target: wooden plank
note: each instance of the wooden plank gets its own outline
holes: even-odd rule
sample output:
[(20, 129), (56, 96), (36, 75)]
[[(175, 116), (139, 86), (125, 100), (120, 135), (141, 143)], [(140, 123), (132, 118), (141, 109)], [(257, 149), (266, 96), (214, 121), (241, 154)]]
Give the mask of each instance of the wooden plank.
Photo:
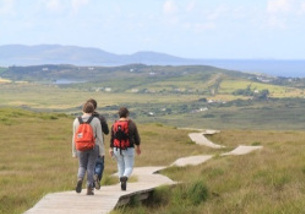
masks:
[(150, 193), (157, 187), (161, 185), (167, 185), (176, 184), (171, 179), (155, 172), (160, 171), (166, 167), (140, 167), (134, 169), (133, 173), (137, 178), (137, 183), (127, 183), (127, 191), (121, 191), (119, 184), (108, 186), (102, 186), (100, 190), (95, 190), (95, 196), (87, 196), (84, 188), (80, 194), (73, 191), (54, 193), (46, 195), (32, 208), (25, 212), (25, 214), (55, 214), (53, 213), (62, 214), (74, 214), (93, 213), (91, 214), (100, 213), (108, 213), (117, 207), (128, 204), (132, 197), (137, 197), (138, 200), (144, 200), (148, 198)]

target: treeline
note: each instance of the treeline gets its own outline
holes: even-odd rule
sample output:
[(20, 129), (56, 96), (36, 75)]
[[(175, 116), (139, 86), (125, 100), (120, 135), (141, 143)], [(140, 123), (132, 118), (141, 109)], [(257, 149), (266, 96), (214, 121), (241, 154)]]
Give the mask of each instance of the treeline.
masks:
[(256, 99), (268, 99), (269, 94), (269, 90), (267, 89), (259, 90), (255, 89), (257, 88), (251, 89), (251, 84), (247, 86), (246, 89), (239, 89), (233, 92), (232, 94), (236, 96), (243, 96), (252, 97)]

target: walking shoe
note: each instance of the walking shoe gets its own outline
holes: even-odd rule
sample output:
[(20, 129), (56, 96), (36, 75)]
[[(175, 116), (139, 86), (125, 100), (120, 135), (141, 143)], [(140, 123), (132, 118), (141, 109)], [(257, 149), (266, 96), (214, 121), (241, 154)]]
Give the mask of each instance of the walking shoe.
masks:
[(94, 176), (94, 185), (95, 189), (99, 190), (100, 188), (100, 182), (98, 178), (98, 176), (96, 173)]
[(87, 194), (85, 195), (94, 195), (93, 188), (91, 187), (87, 187)]
[(125, 176), (124, 176), (120, 178), (121, 186), (121, 190), (126, 191), (127, 183), (128, 178)]
[(76, 190), (77, 193), (81, 193), (82, 189), (82, 183), (83, 181), (80, 177), (77, 181)]

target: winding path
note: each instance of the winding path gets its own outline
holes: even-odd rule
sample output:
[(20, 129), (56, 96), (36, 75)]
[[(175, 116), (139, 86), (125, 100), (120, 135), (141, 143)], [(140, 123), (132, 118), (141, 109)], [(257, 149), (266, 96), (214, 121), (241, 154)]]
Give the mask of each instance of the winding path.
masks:
[[(87, 213), (94, 214), (105, 214), (120, 206), (128, 203), (131, 199), (135, 195), (141, 199), (147, 198), (150, 192), (155, 188), (162, 185), (174, 185), (176, 182), (158, 173), (160, 171), (168, 167), (168, 166), (158, 166), (154, 167), (138, 167), (134, 168), (133, 175), (137, 177), (137, 182), (133, 183), (128, 183), (127, 191), (120, 191), (120, 184), (108, 186), (102, 186), (100, 190), (95, 190), (95, 196), (86, 196), (86, 190), (83, 190), (81, 194), (76, 194), (75, 191), (71, 191), (47, 194), (32, 208), (25, 212), (25, 214), (83, 214)], [(176, 166), (197, 165), (205, 162), (213, 158), (213, 155), (199, 155), (195, 156), (192, 156), (180, 158), (170, 165), (171, 166)], [(225, 147), (220, 145), (215, 144), (207, 139), (204, 135), (217, 133), (220, 131), (210, 130), (201, 131), (200, 133), (190, 133), (189, 136), (191, 140), (201, 145), (203, 145), (218, 149)], [(221, 156), (230, 155), (243, 155), (253, 151), (254, 150), (263, 148), (261, 146), (240, 146), (233, 150), (233, 151), (221, 154)]]
[(155, 173), (165, 168), (163, 167), (137, 167), (139, 168), (134, 168), (133, 175), (137, 177), (137, 182), (133, 183), (128, 183), (127, 191), (121, 191), (119, 184), (108, 186), (102, 186), (100, 190), (95, 190), (95, 196), (87, 196), (85, 188), (80, 194), (76, 194), (75, 191), (62, 192), (58, 193), (52, 193), (45, 196), (31, 209), (24, 213), (29, 214), (89, 214), (104, 214), (108, 213), (116, 207), (122, 205), (127, 204), (133, 195), (140, 195), (143, 199), (148, 197), (148, 193), (158, 186), (175, 184), (175, 182), (163, 175)]

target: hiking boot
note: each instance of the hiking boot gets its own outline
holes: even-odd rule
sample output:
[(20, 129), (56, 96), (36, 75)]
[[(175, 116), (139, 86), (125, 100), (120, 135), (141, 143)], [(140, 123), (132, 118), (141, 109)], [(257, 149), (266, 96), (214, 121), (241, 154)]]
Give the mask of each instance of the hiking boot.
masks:
[(121, 189), (122, 191), (126, 191), (127, 183), (128, 178), (125, 176), (124, 176), (120, 178), (121, 185)]
[(87, 187), (87, 194), (85, 195), (94, 195), (94, 192), (92, 187)]
[(81, 193), (82, 189), (82, 183), (83, 181), (80, 177), (77, 181), (76, 190), (77, 193)]
[(99, 190), (100, 188), (100, 182), (97, 174), (95, 174), (94, 177), (94, 185), (95, 189)]

